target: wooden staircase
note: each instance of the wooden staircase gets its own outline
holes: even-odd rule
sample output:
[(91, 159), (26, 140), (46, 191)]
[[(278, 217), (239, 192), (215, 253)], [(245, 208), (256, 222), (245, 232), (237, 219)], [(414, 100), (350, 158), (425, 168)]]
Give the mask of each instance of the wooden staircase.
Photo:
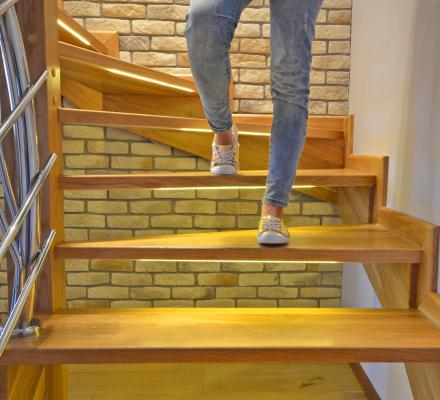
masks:
[[(54, 254), (57, 260), (99, 258), (169, 260), (245, 260), (344, 262), (360, 262), (364, 264), (378, 293), (397, 291), (396, 296), (404, 300), (404, 309), (386, 308), (378, 310), (352, 309), (219, 309), (69, 310), (61, 309), (51, 314), (42, 314), (43, 329), (40, 336), (11, 342), (0, 363), (7, 364), (129, 363), (144, 362), (365, 362), (440, 362), (440, 302), (434, 293), (436, 280), (439, 230), (436, 226), (386, 208), (387, 173), (388, 161), (387, 157), (359, 156), (352, 153), (353, 117), (322, 117), (310, 116), (307, 140), (296, 183), (299, 190), (318, 198), (333, 201), (338, 206), (345, 225), (291, 228), (291, 245), (271, 249), (256, 245), (256, 231), (216, 232), (116, 240), (59, 243)], [(118, 127), (209, 160), (211, 138), (194, 82), (186, 77), (175, 76), (125, 62), (109, 55), (104, 44), (60, 12), (63, 22), (90, 40), (88, 46), (64, 33), (60, 45), (61, 93), (79, 109), (58, 108), (59, 122), (63, 124)], [(231, 187), (264, 185), (266, 177), (267, 151), (272, 117), (268, 115), (237, 115), (233, 117), (241, 133), (241, 163), (244, 169), (238, 176), (212, 177), (208, 172), (101, 175), (58, 175), (54, 181), (52, 191), (73, 190), (140, 188)], [(54, 286), (65, 285), (55, 281)]]

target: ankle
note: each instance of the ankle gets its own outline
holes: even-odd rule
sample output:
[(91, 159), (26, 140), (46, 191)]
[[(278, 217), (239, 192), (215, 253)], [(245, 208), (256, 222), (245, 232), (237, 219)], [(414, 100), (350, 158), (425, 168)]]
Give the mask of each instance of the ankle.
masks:
[(279, 218), (282, 218), (283, 214), (283, 208), (278, 206), (276, 206), (269, 204), (263, 204), (262, 211), (262, 217), (267, 216), (271, 216)]
[(233, 144), (234, 137), (233, 136), (233, 132), (232, 128), (228, 130), (228, 131), (216, 133), (214, 137), (214, 143), (218, 145), (229, 145)]

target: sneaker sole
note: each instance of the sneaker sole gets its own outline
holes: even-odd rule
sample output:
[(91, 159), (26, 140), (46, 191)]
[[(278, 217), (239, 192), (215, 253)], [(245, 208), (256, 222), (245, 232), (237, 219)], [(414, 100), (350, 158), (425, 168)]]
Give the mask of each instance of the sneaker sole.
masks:
[(258, 236), (258, 242), (259, 244), (270, 245), (281, 245), (286, 244), (289, 242), (289, 238), (280, 234), (276, 233), (273, 233), (267, 232), (263, 234)]
[(234, 167), (229, 165), (224, 165), (226, 166), (219, 166), (212, 168), (211, 169), (211, 173), (214, 175), (236, 175), (238, 174), (238, 170)]

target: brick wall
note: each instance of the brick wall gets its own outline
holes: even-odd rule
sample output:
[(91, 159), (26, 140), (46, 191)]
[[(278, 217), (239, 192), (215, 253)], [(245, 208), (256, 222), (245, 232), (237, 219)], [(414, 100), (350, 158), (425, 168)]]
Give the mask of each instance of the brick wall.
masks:
[[(112, 260), (70, 260), (67, 265), (69, 307), (220, 306), (224, 307), (235, 306), (296, 307), (335, 306), (340, 305), (341, 285), (341, 264), (276, 263), (172, 262)], [(260, 214), (263, 189), (193, 190), (107, 190), (65, 191), (66, 240), (95, 240), (113, 238), (125, 238), (148, 235), (256, 228)], [(79, 126), (64, 126), (65, 173), (69, 174), (162, 171), (207, 170), (207, 161), (160, 144), (150, 142), (144, 138), (117, 129)], [(334, 205), (316, 200), (298, 192), (293, 192), (291, 202), (286, 211), (286, 221), (290, 226), (333, 224), (340, 222)]]
[[(125, 2), (116, 0), (92, 1), (64, 1), (65, 9), (89, 30), (111, 30), (120, 32), (121, 58), (132, 62), (170, 72), (190, 72), (185, 39), (183, 35), (185, 14), (188, 10), (189, 0), (136, 0)], [(351, 26), (351, 0), (324, 0), (322, 9), (319, 15), (313, 51), (314, 52), (310, 110), (313, 114), (345, 115), (348, 111), (348, 97)], [(243, 12), (231, 48), (231, 60), (236, 99), (233, 111), (247, 113), (270, 113), (272, 109), (269, 86), (269, 68), (270, 61), (269, 46), (269, 9), (267, 0), (254, 0)]]

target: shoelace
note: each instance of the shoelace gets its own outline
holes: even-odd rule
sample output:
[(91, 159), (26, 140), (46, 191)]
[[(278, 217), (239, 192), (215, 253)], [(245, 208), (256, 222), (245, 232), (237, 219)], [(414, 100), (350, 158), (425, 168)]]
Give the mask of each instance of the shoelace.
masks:
[(282, 230), (282, 223), (281, 219), (275, 218), (264, 218), (263, 221), (262, 226), (262, 230), (265, 231), (274, 231), (281, 232)]
[(232, 146), (230, 150), (226, 150), (220, 149), (217, 145), (213, 145), (213, 161), (214, 165), (218, 165), (219, 164), (223, 165), (227, 164), (234, 165), (235, 163), (235, 152), (233, 147)]

